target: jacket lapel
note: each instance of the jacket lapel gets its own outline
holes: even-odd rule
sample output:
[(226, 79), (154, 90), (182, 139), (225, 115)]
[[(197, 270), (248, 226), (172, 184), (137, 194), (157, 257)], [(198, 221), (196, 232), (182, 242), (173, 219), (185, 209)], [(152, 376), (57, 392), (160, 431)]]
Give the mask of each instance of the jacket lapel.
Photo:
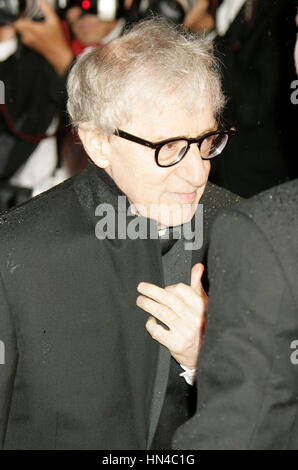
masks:
[[(171, 356), (169, 352), (165, 347), (160, 345), (154, 386), (153, 391), (150, 419), (147, 448), (150, 449), (157, 427), (162, 409), (166, 396), (167, 387), (169, 378)], [(184, 250), (184, 240), (182, 239), (176, 242), (169, 252), (163, 259), (165, 286), (172, 285), (181, 282), (189, 283), (192, 252), (189, 250)]]
[[(122, 311), (121, 315), (122, 327), (121, 337), (125, 344), (124, 350), (121, 352), (123, 365), (125, 369), (127, 392), (130, 398), (129, 406), (134, 419), (136, 431), (140, 442), (140, 448), (145, 448), (147, 443), (149, 425), (151, 419), (153, 389), (156, 383), (159, 350), (159, 344), (150, 337), (146, 330), (145, 324), (149, 315), (136, 306), (135, 301), (137, 297), (137, 284), (142, 281), (151, 282), (163, 286), (160, 243), (156, 235), (156, 239), (148, 240), (124, 238), (119, 237), (117, 230), (122, 230), (120, 219), (127, 224), (137, 217), (128, 215), (124, 218), (129, 205), (127, 198), (124, 205), (119, 206), (118, 201), (119, 196), (125, 197), (109, 176), (90, 162), (85, 172), (80, 175), (76, 184), (76, 193), (89, 221), (88, 234), (92, 229), (93, 257), (97, 259), (98, 267), (102, 264), (103, 254), (113, 266), (117, 266), (112, 287), (117, 281), (125, 302), (118, 305), (117, 295), (112, 301), (115, 305), (111, 311)], [(99, 219), (95, 217), (95, 210), (100, 204), (111, 205), (115, 210), (115, 239), (99, 241), (95, 239), (94, 228)], [(147, 233), (150, 233), (152, 227), (148, 221)], [(167, 375), (164, 374), (165, 380), (165, 388), (167, 383)], [(86, 176), (89, 183), (88, 185), (85, 180)], [(88, 237), (88, 246), (90, 241)]]

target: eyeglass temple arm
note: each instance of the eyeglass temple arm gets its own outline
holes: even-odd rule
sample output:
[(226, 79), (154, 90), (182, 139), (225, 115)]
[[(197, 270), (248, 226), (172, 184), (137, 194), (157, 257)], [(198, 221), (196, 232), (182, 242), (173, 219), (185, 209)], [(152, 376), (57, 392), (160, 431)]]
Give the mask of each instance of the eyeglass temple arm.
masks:
[(119, 129), (114, 132), (114, 135), (116, 135), (125, 139), (144, 145), (153, 149), (159, 148), (158, 147), (158, 146), (153, 144), (150, 142), (141, 138), (134, 136), (130, 134)]

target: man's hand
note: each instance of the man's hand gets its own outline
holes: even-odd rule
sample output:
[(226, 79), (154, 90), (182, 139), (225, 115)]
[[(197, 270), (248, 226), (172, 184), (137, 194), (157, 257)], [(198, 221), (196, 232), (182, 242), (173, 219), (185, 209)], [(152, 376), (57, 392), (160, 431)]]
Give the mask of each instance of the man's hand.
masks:
[(51, 5), (44, 0), (40, 0), (39, 5), (44, 17), (44, 21), (40, 22), (36, 22), (26, 18), (17, 20), (13, 25), (17, 32), (20, 34), (23, 44), (41, 54), (54, 68), (59, 75), (64, 75), (71, 62), (73, 59), (73, 54), (65, 39), (62, 26), (59, 18)]
[[(191, 273), (191, 285), (189, 286), (183, 283), (179, 283), (175, 285), (169, 286), (164, 289), (150, 283), (141, 282), (136, 289), (143, 295), (138, 296), (136, 303), (141, 308), (152, 315), (146, 323), (146, 329), (154, 339), (169, 349), (170, 353), (178, 363), (190, 369), (196, 369), (203, 334), (205, 327), (205, 316), (208, 302), (208, 298), (201, 284), (201, 278), (205, 267), (199, 263), (193, 266)], [(170, 328), (167, 330), (157, 322), (158, 319)]]

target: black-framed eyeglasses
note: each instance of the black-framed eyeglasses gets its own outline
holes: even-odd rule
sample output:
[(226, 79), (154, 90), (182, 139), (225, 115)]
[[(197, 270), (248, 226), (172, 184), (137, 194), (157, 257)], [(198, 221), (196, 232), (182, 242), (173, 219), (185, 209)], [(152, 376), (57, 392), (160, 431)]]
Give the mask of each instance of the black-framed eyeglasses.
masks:
[(155, 143), (151, 142), (118, 129), (114, 133), (114, 135), (150, 148), (155, 149), (155, 158), (156, 164), (160, 167), (169, 167), (174, 165), (181, 161), (187, 153), (191, 145), (195, 143), (199, 147), (202, 160), (209, 160), (221, 154), (221, 153), (228, 143), (232, 136), (236, 135), (236, 129), (231, 128), (228, 130), (213, 131), (197, 138), (192, 138), (180, 137), (163, 140)]

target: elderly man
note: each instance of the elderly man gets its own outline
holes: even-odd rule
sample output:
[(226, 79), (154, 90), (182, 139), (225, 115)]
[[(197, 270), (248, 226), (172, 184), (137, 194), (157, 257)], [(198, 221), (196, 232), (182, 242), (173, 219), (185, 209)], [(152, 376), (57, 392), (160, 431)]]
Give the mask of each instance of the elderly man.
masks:
[(1, 243), (0, 338), (5, 347), (5, 364), (1, 365), (0, 386), (0, 439), (3, 449), (129, 449), (168, 448), (174, 430), (190, 416), (191, 381), (198, 355), (206, 305), (206, 296), (200, 282), (202, 273), (200, 262), (204, 261), (210, 226), (217, 211), (236, 202), (237, 198), (224, 190), (207, 183), (211, 159), (221, 153), (234, 131), (219, 127), (218, 118), (223, 102), (217, 67), (207, 41), (183, 32), (159, 20), (153, 19), (139, 24), (121, 38), (81, 56), (71, 71), (68, 86), (69, 97), (68, 110), (90, 159), (88, 167), (80, 174), (1, 217)]

